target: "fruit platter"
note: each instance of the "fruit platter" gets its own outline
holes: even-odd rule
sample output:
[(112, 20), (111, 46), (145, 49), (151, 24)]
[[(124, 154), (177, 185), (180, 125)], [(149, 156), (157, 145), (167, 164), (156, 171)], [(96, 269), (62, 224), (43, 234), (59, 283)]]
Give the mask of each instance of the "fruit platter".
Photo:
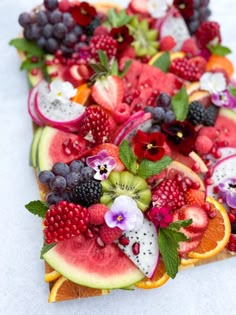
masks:
[(39, 200), (29, 201), (25, 208), (41, 219), (43, 240), (40, 257), (45, 262), (45, 281), (49, 283), (49, 302), (104, 295), (115, 289), (124, 289), (131, 295), (133, 290), (157, 289), (184, 269), (232, 257), (236, 254), (236, 111), (236, 82), (234, 78), (234, 67), (228, 56), (232, 51), (223, 44), (219, 23), (210, 19), (211, 12), (208, 0), (195, 1), (177, 0), (131, 0), (125, 9), (114, 3), (59, 0), (45, 0), (30, 11), (21, 13), (18, 20), (21, 28), (20, 35), (9, 42), (15, 47), (22, 61), (21, 70), (25, 70), (30, 87), (27, 108), (33, 123), (32, 142), (30, 152), (30, 160), (38, 184), (40, 196)]

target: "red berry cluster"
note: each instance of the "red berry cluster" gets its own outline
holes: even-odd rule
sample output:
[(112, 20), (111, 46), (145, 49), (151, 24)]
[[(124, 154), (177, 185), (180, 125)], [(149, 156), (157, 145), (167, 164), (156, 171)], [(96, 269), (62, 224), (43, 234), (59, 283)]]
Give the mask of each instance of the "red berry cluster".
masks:
[(198, 81), (200, 78), (202, 74), (201, 68), (197, 66), (197, 64), (192, 63), (186, 58), (177, 58), (173, 60), (170, 67), (170, 71), (178, 76), (183, 79), (191, 82)]
[(98, 55), (98, 50), (103, 50), (106, 54), (109, 60), (110, 59), (116, 56), (117, 50), (117, 42), (111, 36), (107, 35), (96, 35), (98, 36), (93, 36), (90, 41), (89, 45), (91, 56), (97, 60), (98, 61), (99, 60)]
[(221, 41), (220, 25), (216, 22), (210, 21), (206, 21), (202, 23), (200, 27), (196, 33), (196, 37), (198, 44), (200, 48), (206, 48), (209, 43), (216, 40), (219, 44)]

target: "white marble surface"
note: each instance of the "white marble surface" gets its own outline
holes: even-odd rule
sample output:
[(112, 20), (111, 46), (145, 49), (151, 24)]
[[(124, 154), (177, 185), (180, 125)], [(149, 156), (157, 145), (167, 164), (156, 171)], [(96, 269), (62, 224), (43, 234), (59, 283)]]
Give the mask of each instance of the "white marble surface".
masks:
[[(1, 176), (0, 227), (1, 234), (0, 267), (1, 272), (0, 281), (0, 315), (56, 315), (67, 314), (71, 315), (80, 314), (86, 315), (101, 314), (112, 314), (116, 315), (129, 314), (160, 314), (219, 315), (223, 314), (232, 315), (236, 314), (236, 301), (235, 297), (236, 285), (236, 258), (180, 272), (174, 281), (170, 280), (166, 285), (157, 290), (129, 292), (120, 290), (113, 293), (109, 296), (51, 304), (47, 304), (48, 287), (43, 278), (44, 271), (43, 263), (39, 258), (39, 253), (42, 243), (41, 226), (39, 220), (31, 215), (24, 209), (24, 205), (30, 200), (39, 198), (33, 172), (28, 163), (29, 151), (32, 136), (31, 129), (31, 122), (26, 109), (26, 103), (28, 87), (24, 73), (18, 71), (20, 63), (15, 50), (7, 45), (9, 40), (18, 34), (17, 17), (22, 11), (26, 11), (37, 4), (38, 0), (0, 0), (0, 55), (1, 59), (0, 74), (0, 104), (1, 108), (0, 141), (0, 152), (1, 156), (0, 171)], [(224, 44), (231, 47), (236, 51), (235, 31), (236, 25), (235, 0), (228, 0), (222, 1), (212, 0), (213, 18), (221, 22)], [(236, 65), (236, 53), (230, 56)]]

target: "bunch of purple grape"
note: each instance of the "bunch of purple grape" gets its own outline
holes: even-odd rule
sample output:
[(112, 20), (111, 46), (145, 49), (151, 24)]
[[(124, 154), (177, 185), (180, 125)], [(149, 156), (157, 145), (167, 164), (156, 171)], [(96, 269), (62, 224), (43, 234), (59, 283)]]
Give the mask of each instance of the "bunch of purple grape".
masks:
[(85, 183), (92, 180), (95, 173), (93, 169), (85, 165), (81, 160), (75, 160), (68, 165), (62, 162), (58, 162), (54, 164), (51, 171), (46, 170), (39, 173), (39, 181), (43, 184), (47, 185), (51, 191), (46, 197), (46, 201), (49, 205), (58, 203), (62, 200), (71, 201), (70, 193), (74, 187), (82, 183)]

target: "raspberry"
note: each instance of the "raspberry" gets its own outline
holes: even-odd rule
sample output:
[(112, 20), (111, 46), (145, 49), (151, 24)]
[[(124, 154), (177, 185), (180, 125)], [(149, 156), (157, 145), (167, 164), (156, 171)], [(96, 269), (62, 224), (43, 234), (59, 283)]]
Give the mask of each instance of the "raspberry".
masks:
[(47, 244), (55, 242), (62, 241), (66, 239), (70, 239), (72, 237), (86, 232), (88, 228), (89, 219), (89, 215), (88, 210), (80, 205), (72, 203), (66, 201), (62, 201), (57, 204), (53, 205), (52, 204), (46, 214), (46, 217), (44, 221), (45, 228), (44, 230), (45, 240)]
[(73, 188), (70, 194), (70, 199), (71, 197), (72, 202), (83, 205), (83, 206), (88, 207), (93, 204), (99, 202), (100, 198), (102, 195), (102, 188), (101, 183), (95, 180), (88, 180), (90, 181), (80, 183)]
[(191, 37), (184, 41), (184, 42), (182, 46), (181, 51), (185, 52), (188, 55), (193, 56), (197, 56), (199, 52), (199, 50), (195, 41), (194, 38)]
[(161, 51), (170, 51), (175, 47), (176, 43), (173, 37), (171, 36), (167, 36), (163, 37), (160, 41), (160, 47), (159, 47)]
[(200, 27), (196, 33), (196, 37), (198, 44), (201, 49), (204, 48), (206, 48), (209, 43), (216, 40), (218, 44), (219, 42), (220, 44), (221, 40), (220, 25), (216, 22), (208, 21), (206, 21), (202, 23)]
[(130, 107), (129, 105), (125, 103), (120, 103), (122, 104), (119, 104), (115, 107), (113, 115), (114, 120), (119, 124), (121, 124), (125, 121), (130, 117)]
[(105, 213), (108, 211), (108, 207), (102, 204), (93, 204), (88, 208), (89, 216), (90, 214), (89, 222), (90, 224), (97, 225), (103, 224), (105, 222), (104, 217)]
[(196, 139), (195, 146), (195, 150), (196, 148), (197, 153), (202, 154), (206, 154), (210, 152), (213, 146), (213, 141), (208, 137), (203, 135), (199, 135)]
[(171, 72), (175, 74), (181, 78), (185, 80), (187, 80), (191, 82), (199, 80), (202, 74), (201, 70), (199, 69), (197, 65), (193, 64), (190, 63), (187, 58), (177, 58), (173, 60), (170, 67), (170, 72)]
[(117, 50), (117, 43), (111, 36), (107, 35), (96, 35), (98, 36), (93, 36), (90, 41), (89, 47), (90, 47), (91, 56), (95, 58), (98, 62), (99, 59), (98, 54), (98, 50), (100, 50), (104, 51), (107, 55), (108, 59), (112, 59), (111, 58), (116, 56)]
[(102, 226), (100, 230), (100, 236), (102, 240), (105, 244), (110, 244), (120, 237), (122, 233), (122, 230), (118, 227), (111, 228), (105, 224)]
[(95, 145), (95, 146), (101, 144), (105, 142), (109, 142), (110, 130), (109, 116), (106, 113), (101, 107), (97, 106), (92, 106), (86, 107), (85, 116), (82, 122), (82, 126), (80, 132), (81, 135), (88, 141)]
[(159, 207), (157, 208), (164, 207), (169, 207), (173, 210), (174, 210), (181, 207), (185, 204), (185, 200), (183, 192), (179, 186), (178, 182), (176, 180), (170, 179), (164, 179), (152, 192), (152, 203), (153, 207)]

